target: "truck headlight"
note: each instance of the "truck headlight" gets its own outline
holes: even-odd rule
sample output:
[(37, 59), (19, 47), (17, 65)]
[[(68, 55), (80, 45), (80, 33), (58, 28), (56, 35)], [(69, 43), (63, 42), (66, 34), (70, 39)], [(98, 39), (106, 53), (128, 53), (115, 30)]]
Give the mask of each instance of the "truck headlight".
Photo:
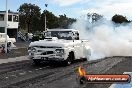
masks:
[(32, 52), (36, 52), (36, 49), (34, 48), (32, 48)]
[(29, 47), (28, 50), (28, 52), (36, 52), (36, 48), (32, 47)]
[(28, 52), (31, 52), (31, 47), (28, 47)]
[(57, 49), (55, 50), (57, 54), (64, 54), (64, 49)]

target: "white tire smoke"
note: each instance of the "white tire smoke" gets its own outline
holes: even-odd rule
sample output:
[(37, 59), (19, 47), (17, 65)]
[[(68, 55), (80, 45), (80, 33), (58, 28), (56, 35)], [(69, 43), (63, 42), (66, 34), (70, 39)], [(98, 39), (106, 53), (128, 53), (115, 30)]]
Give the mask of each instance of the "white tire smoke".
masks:
[(72, 25), (72, 28), (79, 30), (80, 30), (80, 38), (83, 39), (88, 39), (90, 43), (90, 45), (92, 49), (92, 55), (91, 59), (98, 59), (106, 57), (119, 56), (132, 56), (132, 25), (130, 24), (122, 26), (121, 25), (117, 27), (118, 26), (115, 26), (112, 22), (104, 20), (103, 22), (102, 20), (96, 23), (92, 24), (84, 20), (78, 20), (77, 22)]

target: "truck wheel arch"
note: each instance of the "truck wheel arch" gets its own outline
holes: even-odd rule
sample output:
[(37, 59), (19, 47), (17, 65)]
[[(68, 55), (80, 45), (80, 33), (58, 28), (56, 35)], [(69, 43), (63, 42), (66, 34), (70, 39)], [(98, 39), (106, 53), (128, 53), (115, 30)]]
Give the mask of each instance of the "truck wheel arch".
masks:
[(66, 62), (66, 65), (70, 65), (75, 59), (75, 56), (73, 51), (69, 52), (69, 53), (65, 62)]
[(74, 60), (75, 60), (75, 53), (72, 51), (68, 53), (70, 54), (68, 55), (72, 56), (71, 59)]

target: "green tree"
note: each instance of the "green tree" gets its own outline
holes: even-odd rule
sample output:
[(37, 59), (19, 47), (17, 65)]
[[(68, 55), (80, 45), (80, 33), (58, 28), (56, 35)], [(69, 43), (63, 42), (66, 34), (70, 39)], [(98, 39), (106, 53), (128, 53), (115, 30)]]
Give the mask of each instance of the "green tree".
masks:
[(47, 28), (51, 29), (54, 28), (68, 28), (68, 26), (72, 24), (72, 23), (76, 21), (76, 19), (70, 18), (68, 18), (65, 14), (63, 15), (59, 15), (59, 17), (55, 16), (53, 13), (46, 10), (45, 9), (41, 15), (41, 26), (43, 31), (45, 28), (45, 14), (46, 16), (46, 24)]
[(40, 27), (39, 28), (40, 20), (41, 12), (40, 11), (41, 9), (37, 6), (34, 4), (28, 3), (30, 4), (27, 3), (25, 3), (21, 5), (18, 10), (19, 11), (19, 15), (20, 19), (19, 17), (20, 21), (20, 28), (27, 29), (28, 31), (29, 32), (38, 30)]
[(68, 18), (65, 14), (63, 15), (59, 15), (59, 19), (58, 17), (59, 21), (59, 27), (62, 28), (68, 28), (72, 23), (76, 22), (76, 19), (70, 18)]
[(76, 23), (76, 19), (72, 18), (68, 18), (68, 22), (67, 27), (68, 29), (75, 21)]
[(112, 18), (112, 21), (116, 23), (121, 23), (119, 24), (123, 23), (127, 23), (131, 22), (127, 20), (127, 18), (122, 15), (116, 15), (118, 14), (114, 15)]
[(50, 29), (53, 28), (58, 28), (59, 24), (58, 26), (58, 20), (57, 15), (56, 17), (53, 13), (46, 10), (45, 9), (41, 15), (41, 27), (43, 31), (45, 28), (45, 14), (46, 16), (46, 27)]
[(66, 28), (68, 23), (68, 20), (65, 14), (63, 15), (59, 15), (59, 27), (62, 28)]
[(103, 18), (103, 16), (97, 13), (87, 13), (87, 19), (90, 20), (91, 18), (92, 23), (96, 22), (102, 18)]

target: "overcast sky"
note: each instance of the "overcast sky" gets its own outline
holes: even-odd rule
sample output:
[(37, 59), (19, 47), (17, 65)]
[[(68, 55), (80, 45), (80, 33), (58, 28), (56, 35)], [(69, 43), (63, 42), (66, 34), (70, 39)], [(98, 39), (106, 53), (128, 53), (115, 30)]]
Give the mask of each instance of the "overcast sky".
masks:
[[(48, 7), (47, 8), (48, 10), (53, 12), (54, 14), (58, 16), (59, 15), (65, 14), (69, 17), (76, 18), (78, 18), (83, 15), (88, 13), (92, 13), (94, 12), (104, 15), (105, 18), (109, 19), (115, 14), (120, 14), (125, 16), (129, 19), (132, 20), (132, 0), (8, 0), (8, 8), (13, 11), (17, 11), (17, 10), (21, 4), (26, 3), (32, 3), (37, 5), (43, 10), (41, 10), (42, 12), (45, 8), (45, 5), (43, 4), (48, 3)], [(5, 1), (7, 0), (0, 0), (0, 10), (5, 10)]]

